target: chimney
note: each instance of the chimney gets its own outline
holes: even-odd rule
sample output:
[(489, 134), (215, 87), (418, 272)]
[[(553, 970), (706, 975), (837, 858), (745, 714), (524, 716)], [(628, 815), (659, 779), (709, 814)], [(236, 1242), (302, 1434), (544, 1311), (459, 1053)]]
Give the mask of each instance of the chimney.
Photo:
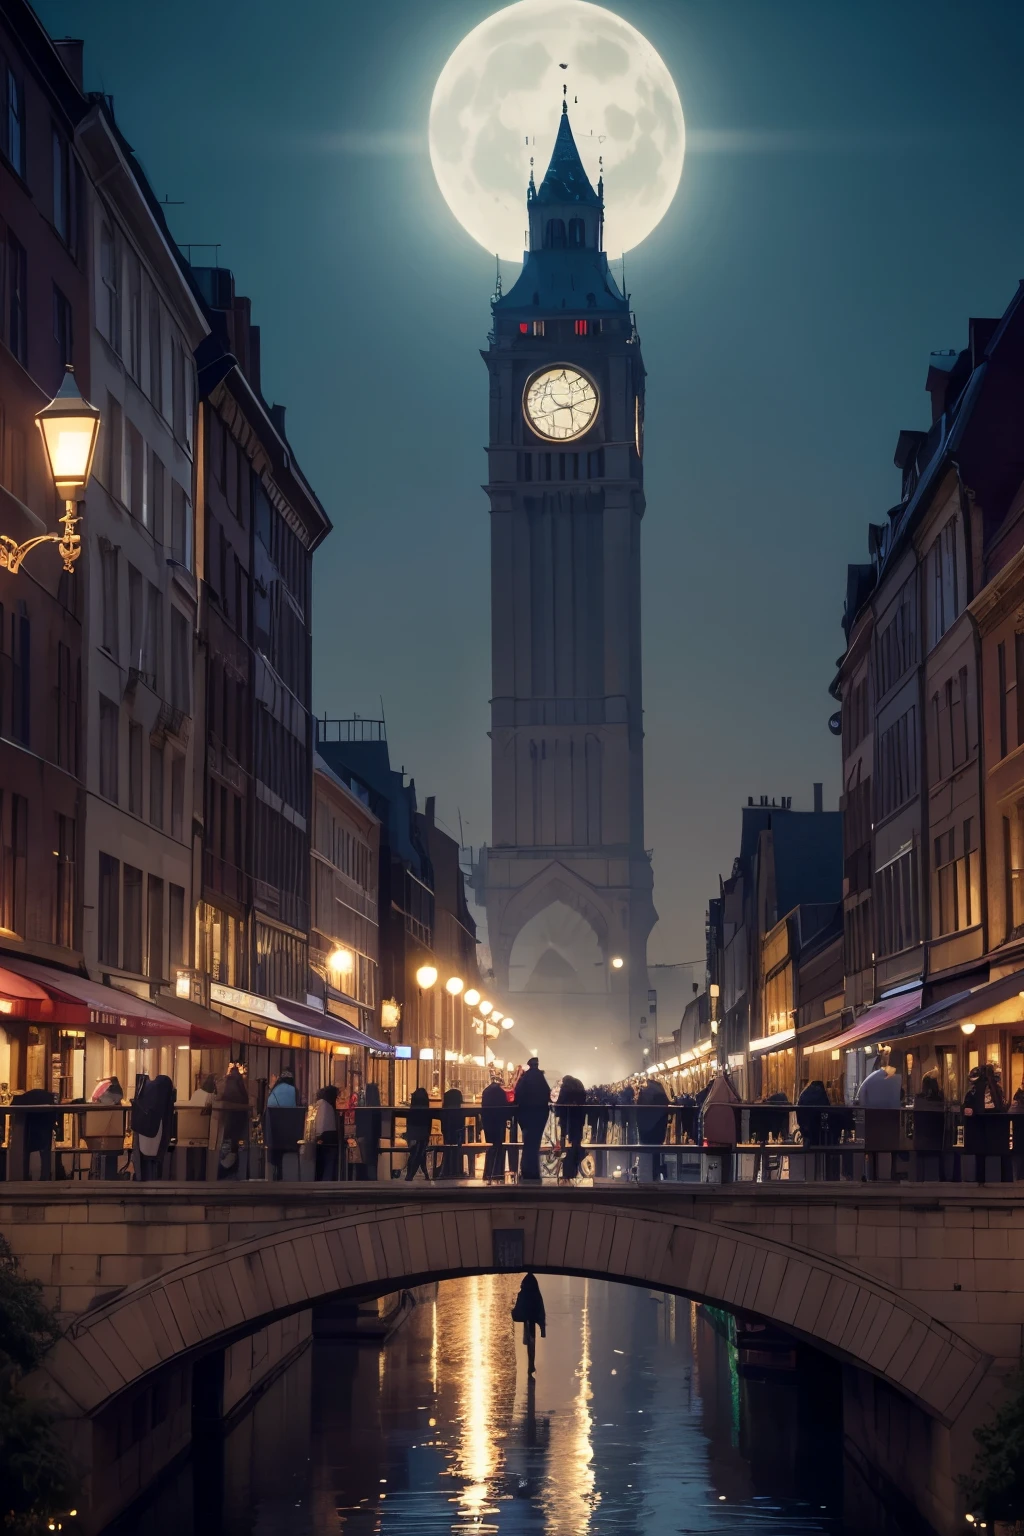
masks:
[(427, 824), (432, 827), (435, 823), (435, 816), (436, 796), (428, 796), (425, 801), (424, 814)]
[(821, 813), (823, 810), (823, 787), (822, 783), (814, 783), (813, 788), (813, 809), (815, 813)]
[(84, 42), (80, 39), (65, 38), (53, 40), (53, 46), (71, 80), (80, 92), (84, 90)]
[(285, 435), (285, 418), (286, 406), (275, 403), (270, 405), (270, 415), (274, 426), (283, 439)]

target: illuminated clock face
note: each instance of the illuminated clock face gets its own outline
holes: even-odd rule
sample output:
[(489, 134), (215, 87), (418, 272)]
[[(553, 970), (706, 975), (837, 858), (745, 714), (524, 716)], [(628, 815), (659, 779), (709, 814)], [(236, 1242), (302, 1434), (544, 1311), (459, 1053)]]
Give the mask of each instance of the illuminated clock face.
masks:
[(599, 397), (596, 384), (587, 375), (567, 366), (546, 369), (534, 374), (528, 381), (524, 390), (523, 407), (526, 420), (535, 433), (547, 440), (561, 442), (573, 440), (585, 434), (595, 422), (599, 408)]

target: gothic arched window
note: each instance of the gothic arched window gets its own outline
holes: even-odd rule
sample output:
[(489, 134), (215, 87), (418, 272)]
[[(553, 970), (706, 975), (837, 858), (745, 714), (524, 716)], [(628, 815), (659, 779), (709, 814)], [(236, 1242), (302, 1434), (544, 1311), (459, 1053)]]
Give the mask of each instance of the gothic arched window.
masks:
[(579, 248), (585, 246), (585, 224), (583, 219), (576, 218), (569, 221), (568, 230), (568, 242), (570, 247)]
[(547, 223), (545, 233), (545, 248), (562, 249), (566, 247), (566, 230), (564, 221), (560, 219), (549, 219)]

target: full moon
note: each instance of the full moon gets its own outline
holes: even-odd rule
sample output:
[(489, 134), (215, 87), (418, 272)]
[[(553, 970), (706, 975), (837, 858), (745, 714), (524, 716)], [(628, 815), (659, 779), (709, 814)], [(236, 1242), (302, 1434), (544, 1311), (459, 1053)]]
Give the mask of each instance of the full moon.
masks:
[(532, 156), (538, 185), (546, 170), (556, 135), (565, 85), (571, 127), (588, 175), (595, 186), (603, 164), (606, 203), (605, 248), (612, 257), (638, 245), (658, 225), (671, 203), (681, 178), (685, 143), (684, 118), (675, 83), (659, 54), (640, 32), (612, 12), (583, 0), (518, 0), (475, 27), (454, 50), (437, 80), (429, 113), (429, 149), (437, 183), (453, 214), (477, 242), (506, 260), (519, 260), (524, 247), (525, 197)]

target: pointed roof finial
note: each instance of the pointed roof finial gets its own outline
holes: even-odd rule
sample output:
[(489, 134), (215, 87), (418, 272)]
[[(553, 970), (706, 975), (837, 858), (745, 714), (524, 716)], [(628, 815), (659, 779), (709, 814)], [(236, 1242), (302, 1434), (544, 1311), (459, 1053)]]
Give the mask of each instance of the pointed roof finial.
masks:
[(567, 98), (567, 87), (565, 83), (563, 83), (563, 92), (562, 115), (568, 115)]
[(563, 101), (563, 109), (550, 162), (544, 178), (537, 192), (538, 202), (549, 203), (598, 205), (599, 199), (588, 178), (579, 155), (568, 118), (567, 102)]

